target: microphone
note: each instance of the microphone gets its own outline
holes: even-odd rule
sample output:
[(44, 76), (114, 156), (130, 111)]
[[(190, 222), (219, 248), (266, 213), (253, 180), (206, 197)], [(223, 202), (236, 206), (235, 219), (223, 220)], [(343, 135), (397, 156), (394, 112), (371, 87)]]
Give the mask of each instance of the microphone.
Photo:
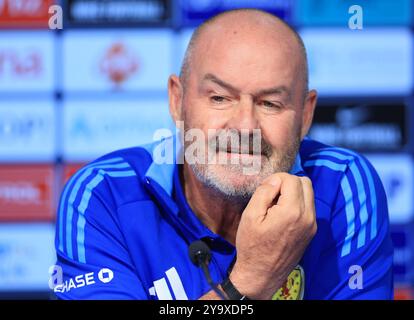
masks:
[(202, 268), (205, 277), (208, 283), (214, 292), (223, 300), (228, 300), (219, 289), (212, 279), (208, 267), (211, 257), (211, 251), (207, 244), (201, 240), (197, 240), (190, 244), (189, 249), (189, 256), (194, 265)]

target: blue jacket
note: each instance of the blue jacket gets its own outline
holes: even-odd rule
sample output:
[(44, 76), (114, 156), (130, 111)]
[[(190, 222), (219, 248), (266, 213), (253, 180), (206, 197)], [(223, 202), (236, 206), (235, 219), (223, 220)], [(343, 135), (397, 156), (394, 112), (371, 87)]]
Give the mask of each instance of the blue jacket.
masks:
[[(198, 299), (210, 290), (201, 270), (193, 265), (188, 256), (188, 245), (196, 239), (208, 239), (212, 252), (212, 259), (209, 267), (214, 281), (219, 282), (226, 276), (227, 270), (235, 256), (236, 248), (203, 225), (190, 208), (186, 200), (180, 183), (177, 164), (157, 164), (153, 159), (154, 148), (162, 147), (168, 150), (174, 147), (174, 139), (166, 139), (159, 143), (116, 151), (99, 158), (78, 171), (67, 183), (61, 196), (57, 217), (56, 240), (57, 266), (61, 267), (63, 278), (61, 282), (56, 282), (55, 293), (60, 299)], [(392, 259), (393, 251), (390, 238), (387, 202), (382, 184), (372, 165), (362, 156), (348, 150), (333, 147), (305, 138), (302, 142), (292, 173), (309, 177), (313, 182), (318, 230), (300, 262), (303, 272), (304, 299), (393, 299)], [(291, 286), (287, 284), (282, 292), (288, 299)]]

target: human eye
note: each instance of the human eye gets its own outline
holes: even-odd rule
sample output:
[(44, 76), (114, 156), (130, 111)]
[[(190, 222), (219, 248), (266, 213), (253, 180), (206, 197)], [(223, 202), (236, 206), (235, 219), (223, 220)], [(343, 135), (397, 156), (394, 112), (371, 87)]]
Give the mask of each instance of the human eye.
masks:
[(283, 107), (283, 105), (281, 103), (275, 102), (264, 100), (260, 102), (260, 105), (267, 109), (267, 110), (272, 111), (278, 111), (282, 109)]
[(228, 100), (226, 97), (218, 95), (212, 95), (214, 96), (210, 96), (210, 101), (215, 104), (221, 104), (229, 101)]

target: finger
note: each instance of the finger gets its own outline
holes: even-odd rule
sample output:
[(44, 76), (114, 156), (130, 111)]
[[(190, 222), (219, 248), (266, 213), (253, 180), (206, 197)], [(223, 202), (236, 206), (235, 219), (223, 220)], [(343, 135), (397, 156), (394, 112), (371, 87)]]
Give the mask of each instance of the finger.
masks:
[(273, 204), (274, 199), (278, 196), (280, 192), (280, 188), (282, 183), (279, 177), (275, 176), (274, 177), (266, 179), (266, 182), (263, 183), (257, 188), (249, 202), (245, 210), (249, 214), (257, 216), (265, 216), (267, 213), (267, 211)]
[(262, 184), (271, 184), (276, 186), (279, 187), (282, 181), (283, 175), (284, 174), (278, 173), (276, 173), (269, 176), (262, 181)]
[(293, 204), (295, 205), (303, 201), (303, 189), (302, 184), (299, 177), (292, 175), (284, 173), (285, 174), (278, 174), (282, 181), (281, 186), (280, 195), (277, 205), (289, 205)]

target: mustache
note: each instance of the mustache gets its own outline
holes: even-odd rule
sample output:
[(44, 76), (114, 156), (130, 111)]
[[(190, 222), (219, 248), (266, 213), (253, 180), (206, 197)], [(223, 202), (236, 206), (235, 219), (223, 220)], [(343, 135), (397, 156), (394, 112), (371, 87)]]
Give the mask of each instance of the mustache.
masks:
[(210, 149), (216, 152), (223, 152), (241, 154), (258, 155), (262, 155), (268, 158), (272, 155), (273, 151), (269, 143), (266, 142), (261, 134), (259, 135), (251, 133), (247, 134), (234, 129), (220, 131), (218, 134), (217, 134), (209, 139), (208, 145)]

